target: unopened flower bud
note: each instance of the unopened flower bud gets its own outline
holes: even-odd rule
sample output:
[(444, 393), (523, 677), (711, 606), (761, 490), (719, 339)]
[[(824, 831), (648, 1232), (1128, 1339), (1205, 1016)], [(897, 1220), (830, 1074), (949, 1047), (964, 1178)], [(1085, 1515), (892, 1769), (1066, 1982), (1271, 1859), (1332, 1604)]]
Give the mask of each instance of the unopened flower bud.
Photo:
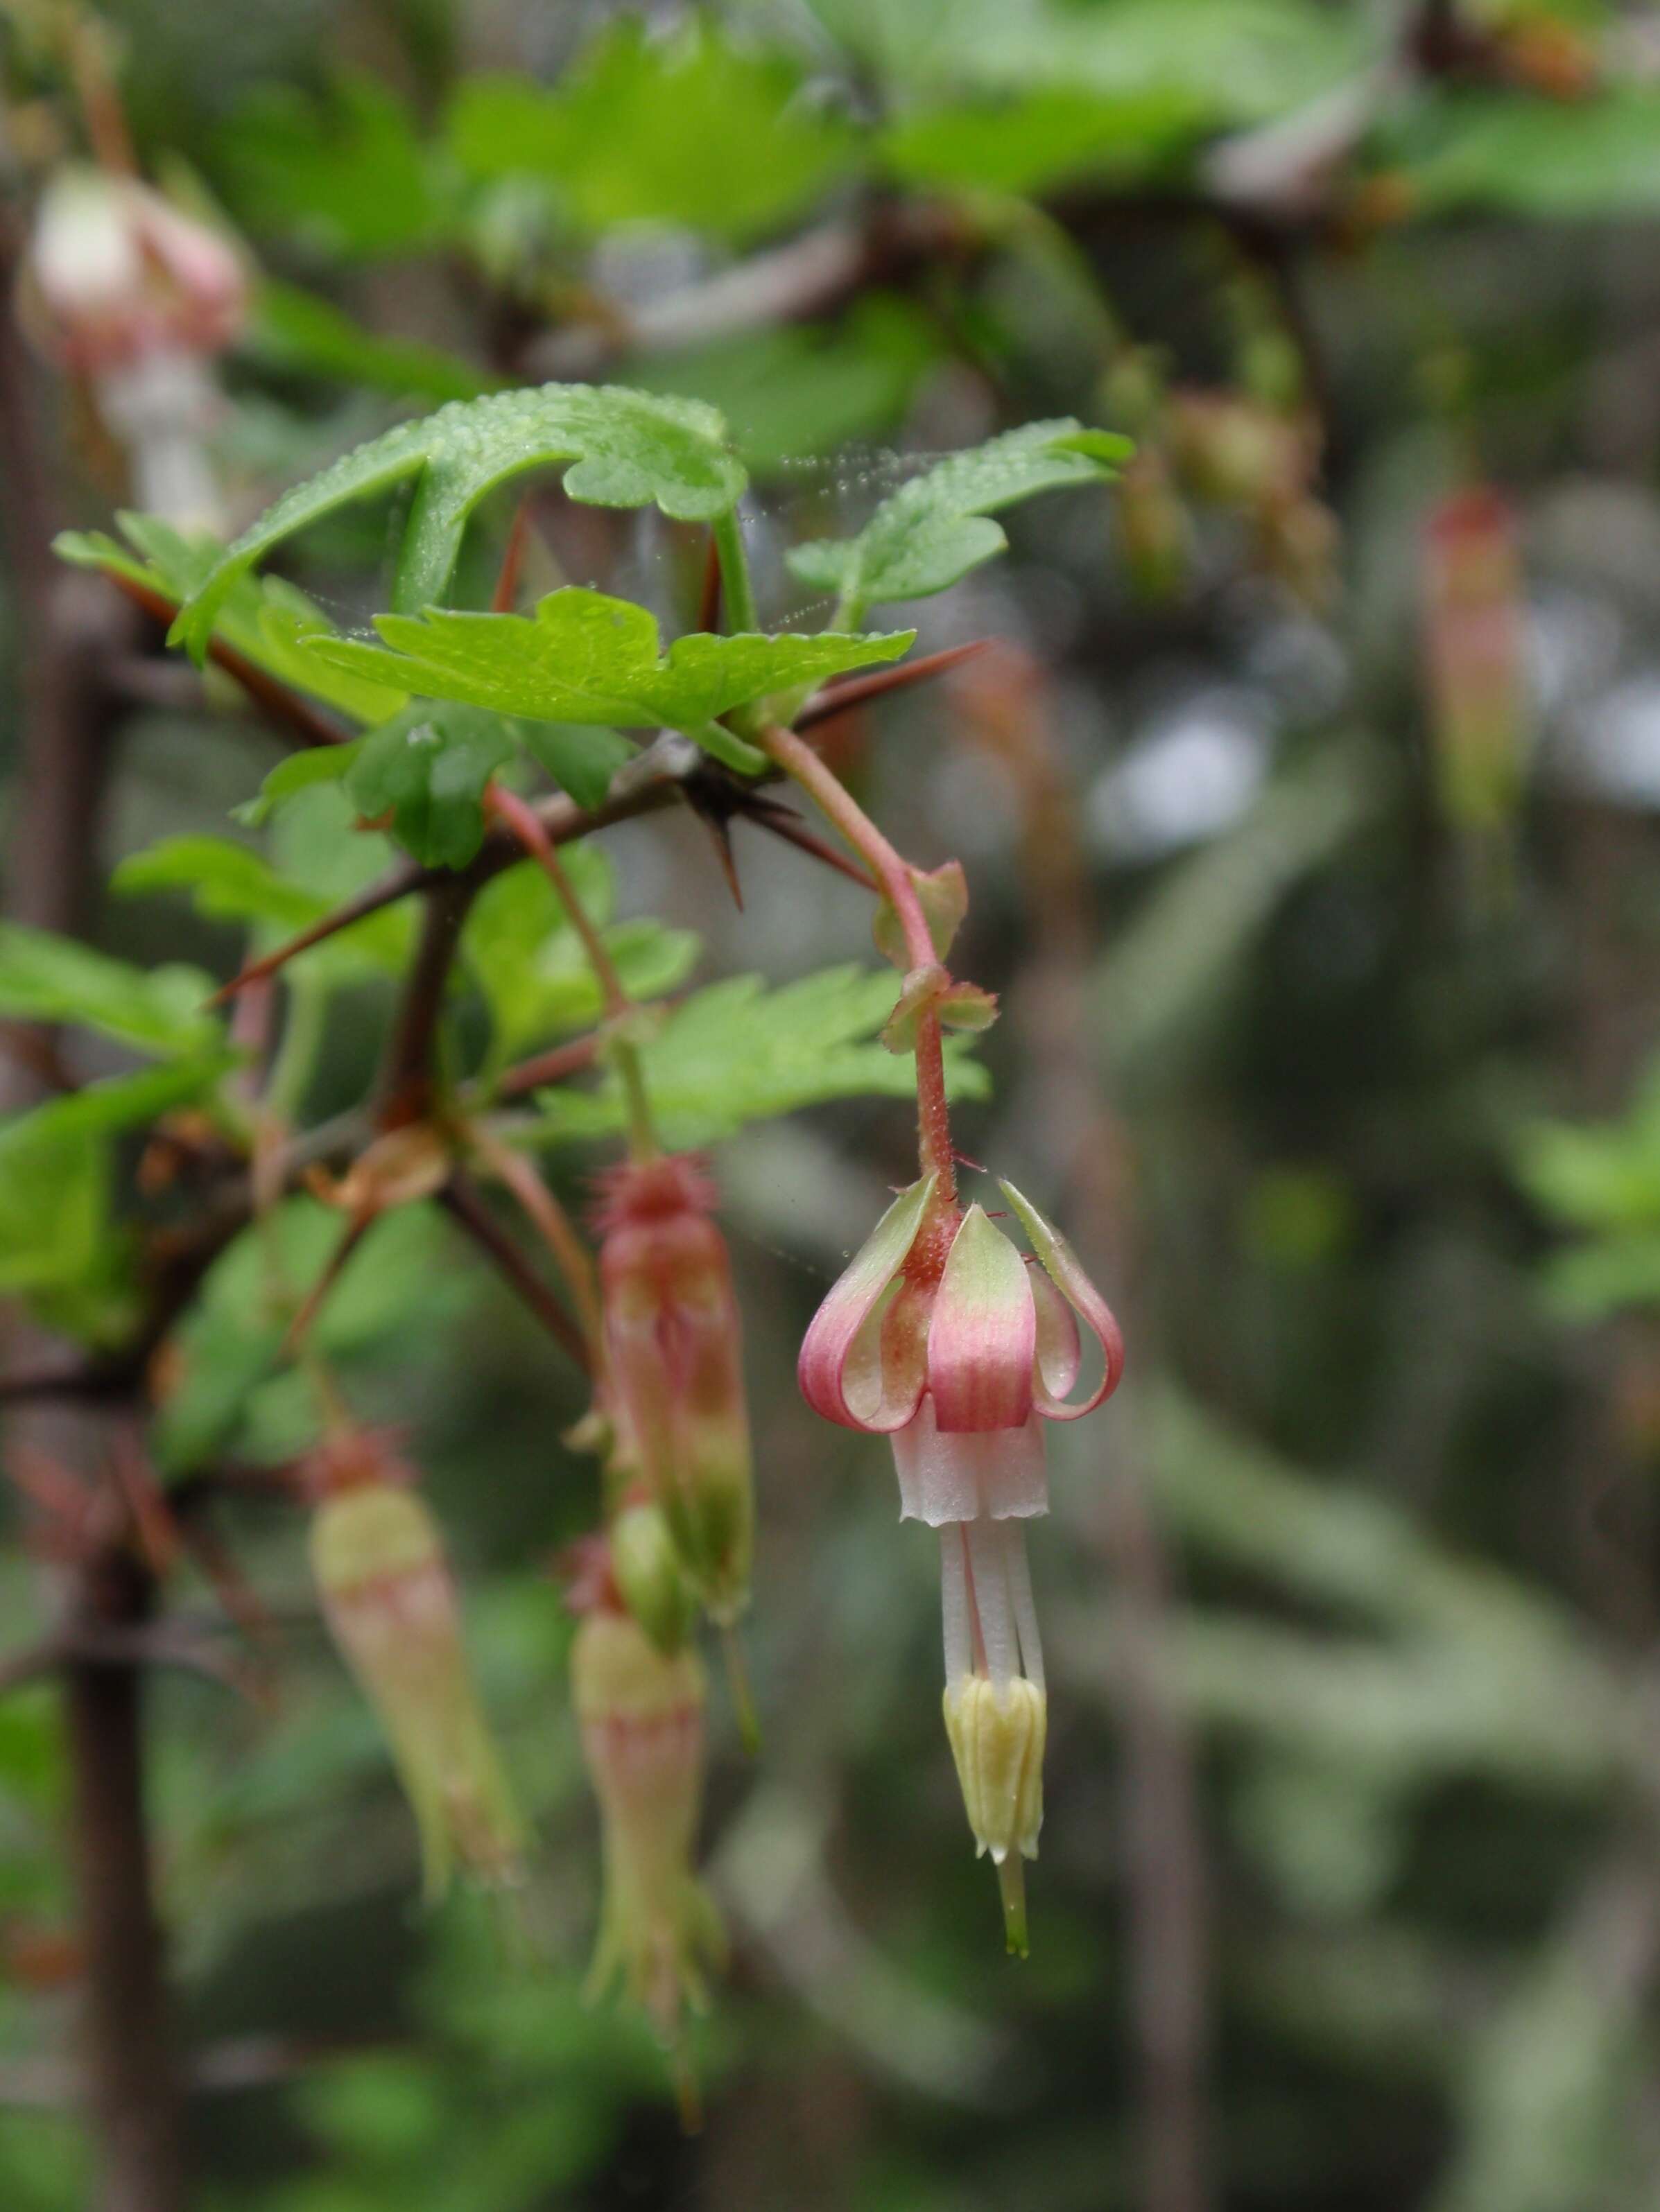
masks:
[(1425, 665), (1440, 796), (1448, 817), (1459, 828), (1478, 831), (1501, 830), (1511, 818), (1520, 798), (1530, 732), (1523, 591), (1518, 530), (1511, 506), (1497, 490), (1478, 485), (1439, 502), (1428, 522), (1425, 550)]
[(468, 1668), (455, 1589), (432, 1516), (417, 1497), (385, 1479), (368, 1479), (325, 1495), (313, 1520), (310, 1550), (322, 1607), (334, 1640), (382, 1723), (418, 1826), (428, 1898), (442, 1893), (456, 1861), (488, 1880), (512, 1878), (520, 1845), (518, 1821)]
[(604, 1879), (600, 1931), (588, 1982), (590, 1997), (604, 1996), (617, 1981), (647, 2012), (666, 2042), (676, 2039), (683, 2004), (701, 2011), (707, 2006), (706, 1972), (723, 1958), (724, 1940), (715, 1907), (693, 1870), (692, 1856), (702, 1792), (705, 1684), (702, 1665), (690, 1648), (666, 1656), (632, 1617), (605, 1609), (588, 1613), (579, 1625), (571, 1653), (572, 1690), (586, 1761), (602, 1811)]
[(711, 1218), (714, 1190), (697, 1160), (674, 1156), (619, 1167), (605, 1177), (599, 1265), (608, 1389), (629, 1461), (660, 1508), (686, 1571), (716, 1620), (729, 1623), (745, 1601), (753, 1542), (750, 1437), (742, 1378), (740, 1324), (725, 1243)]
[(696, 1620), (696, 1600), (685, 1576), (665, 1517), (656, 1504), (641, 1504), (624, 1508), (613, 1522), (611, 1532), (611, 1567), (615, 1583), (629, 1612), (661, 1652), (672, 1655), (684, 1644)]

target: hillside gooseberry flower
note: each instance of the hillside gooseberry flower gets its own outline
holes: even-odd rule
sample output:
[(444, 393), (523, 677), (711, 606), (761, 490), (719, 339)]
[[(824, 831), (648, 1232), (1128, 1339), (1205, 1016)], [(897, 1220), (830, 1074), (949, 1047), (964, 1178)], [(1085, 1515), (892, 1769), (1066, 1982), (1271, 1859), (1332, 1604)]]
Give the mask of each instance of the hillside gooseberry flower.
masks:
[(240, 258), (226, 239), (135, 179), (73, 164), (58, 173), (41, 198), (20, 287), (23, 319), (44, 352), (91, 384), (101, 416), (131, 453), (137, 503), (179, 526), (218, 527), (222, 520), (217, 491), (201, 443), (216, 412), (216, 398), (204, 364), (233, 342), (246, 315), (247, 284)]
[(741, 1328), (725, 1242), (711, 1218), (715, 1192), (700, 1159), (682, 1154), (626, 1163), (605, 1175), (597, 1218), (606, 1387), (621, 1447), (661, 1511), (688, 1574), (715, 1620), (729, 1625), (746, 1599), (753, 1539), (750, 1437), (741, 1369)]
[(587, 1988), (591, 2001), (604, 1996), (618, 1982), (644, 2009), (666, 2045), (677, 2040), (683, 2006), (701, 2011), (708, 2007), (706, 1971), (721, 1964), (725, 1942), (714, 1903), (694, 1873), (692, 1856), (700, 1806), (703, 1765), (705, 1680), (702, 1664), (689, 1646), (666, 1656), (630, 1616), (604, 1605), (582, 1617), (571, 1649), (571, 1680), (584, 1757), (601, 1809), (604, 1888), (599, 1935)]
[(436, 1526), (424, 1505), (403, 1486), (408, 1478), (372, 1439), (360, 1439), (357, 1450), (337, 1445), (319, 1458), (320, 1498), (311, 1527), (310, 1550), (322, 1609), (336, 1644), (380, 1721), (416, 1818), (429, 1901), (444, 1893), (456, 1862), (491, 1882), (516, 1879), (520, 1838), (517, 1818), (475, 1690), (463, 1644), (459, 1607)]
[[(803, 1341), (798, 1375), (807, 1401), (830, 1420), (891, 1437), (903, 1517), (921, 1519), (939, 1529), (946, 1666), (945, 1717), (972, 1831), (999, 1869), (1010, 1949), (1026, 1949), (1020, 1860), (1037, 1856), (1046, 1709), (1043, 1660), (1021, 1523), (1049, 1510), (1042, 1420), (1079, 1419), (1111, 1393), (1122, 1369), (1122, 1338), (1112, 1314), (1060, 1233), (1009, 1183), (1000, 1187), (1037, 1257), (1033, 1266), (977, 1204), (961, 1216), (936, 1204), (938, 1176), (929, 1176), (900, 1194), (821, 1306)], [(1080, 1367), (1079, 1318), (1101, 1346), (1104, 1371), (1092, 1390), (1069, 1403)]]

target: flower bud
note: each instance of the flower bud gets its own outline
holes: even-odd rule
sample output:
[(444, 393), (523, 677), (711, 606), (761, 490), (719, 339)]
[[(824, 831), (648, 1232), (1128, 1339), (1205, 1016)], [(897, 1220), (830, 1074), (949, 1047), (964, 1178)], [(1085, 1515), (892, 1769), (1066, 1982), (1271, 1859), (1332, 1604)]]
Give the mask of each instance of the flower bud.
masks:
[(1530, 720), (1521, 557), (1516, 520), (1508, 501), (1490, 488), (1473, 487), (1440, 502), (1429, 520), (1425, 550), (1425, 665), (1440, 795), (1446, 815), (1457, 828), (1478, 831), (1502, 829), (1511, 818), (1521, 794)]
[(666, 2042), (675, 2039), (683, 2004), (701, 2011), (708, 2003), (705, 1970), (721, 1962), (725, 1943), (715, 1906), (693, 1871), (692, 1856), (702, 1782), (705, 1683), (702, 1664), (690, 1648), (666, 1657), (632, 1617), (605, 1609), (588, 1613), (579, 1625), (570, 1656), (573, 1696), (587, 1765), (601, 1808), (605, 1883), (600, 1930), (588, 1981), (590, 1999), (604, 1996), (617, 1981), (647, 2012)]
[(324, 1498), (312, 1522), (311, 1555), (323, 1610), (336, 1644), (380, 1720), (418, 1826), (429, 1899), (443, 1893), (457, 1859), (477, 1875), (497, 1881), (514, 1876), (520, 1839), (518, 1822), (468, 1668), (455, 1590), (434, 1520), (418, 1498), (380, 1476), (370, 1475)]
[(608, 1391), (629, 1456), (662, 1513), (685, 1570), (716, 1619), (729, 1623), (746, 1598), (753, 1539), (750, 1441), (742, 1379), (740, 1323), (724, 1240), (710, 1218), (714, 1192), (697, 1160), (678, 1155), (619, 1167), (605, 1179), (599, 1262)]
[(638, 1504), (623, 1509), (611, 1529), (611, 1568), (616, 1587), (629, 1613), (660, 1652), (671, 1656), (684, 1644), (695, 1624), (697, 1607), (663, 1514), (654, 1504)]

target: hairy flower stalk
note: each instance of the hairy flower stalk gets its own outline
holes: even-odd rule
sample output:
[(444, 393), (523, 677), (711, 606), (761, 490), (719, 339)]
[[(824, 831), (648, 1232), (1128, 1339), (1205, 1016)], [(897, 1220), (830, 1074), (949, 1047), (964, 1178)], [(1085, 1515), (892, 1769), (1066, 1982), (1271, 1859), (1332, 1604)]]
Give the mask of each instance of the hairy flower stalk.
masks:
[(318, 1503), (311, 1529), (310, 1551), (322, 1608), (335, 1643), (381, 1722), (418, 1826), (428, 1900), (443, 1894), (456, 1863), (491, 1883), (518, 1878), (520, 1828), (467, 1664), (456, 1591), (432, 1516), (405, 1486), (410, 1478), (375, 1439), (355, 1436), (325, 1446), (316, 1464)]
[(718, 1913), (695, 1872), (693, 1857), (703, 1775), (705, 1682), (702, 1664), (689, 1646), (665, 1654), (632, 1617), (610, 1601), (600, 1584), (596, 1605), (579, 1624), (570, 1656), (573, 1697), (586, 1762), (601, 1811), (604, 1885), (599, 1934), (587, 1987), (591, 2002), (618, 1985), (645, 2010), (666, 2046), (675, 2054), (684, 2110), (693, 2118), (690, 2076), (678, 2058), (683, 2014), (708, 2008), (707, 1973), (722, 1964), (725, 1945)]
[(42, 349), (91, 386), (100, 416), (130, 455), (134, 503), (182, 528), (223, 530), (222, 506), (204, 444), (219, 405), (207, 364), (233, 341), (246, 318), (247, 283), (238, 256), (223, 238), (138, 180), (86, 165), (70, 165), (59, 171), (41, 198), (20, 287), (23, 318)]
[[(1111, 1313), (1061, 1236), (1012, 1185), (1000, 1186), (1041, 1264), (1029, 1263), (980, 1206), (940, 1211), (937, 1178), (930, 1174), (899, 1195), (822, 1305), (803, 1343), (799, 1371), (803, 1395), (826, 1419), (891, 1438), (903, 1518), (920, 1518), (939, 1529), (946, 1679), (944, 1714), (972, 1830), (999, 1869), (1010, 1950), (1027, 1948), (1021, 1860), (1037, 1856), (1046, 1713), (1043, 1661), (1021, 1522), (1049, 1510), (1042, 1420), (1079, 1419), (1114, 1389), (1122, 1370), (1122, 1340)], [(1081, 1367), (1080, 1317), (1102, 1349), (1103, 1374), (1082, 1400), (1067, 1401)]]

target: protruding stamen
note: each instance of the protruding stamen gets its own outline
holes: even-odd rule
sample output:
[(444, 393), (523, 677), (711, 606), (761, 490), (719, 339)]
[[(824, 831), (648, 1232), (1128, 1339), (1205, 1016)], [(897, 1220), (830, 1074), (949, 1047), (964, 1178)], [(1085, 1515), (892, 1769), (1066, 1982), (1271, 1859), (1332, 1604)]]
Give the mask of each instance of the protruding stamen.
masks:
[(994, 1523), (1002, 1550), (1005, 1571), (1025, 1674), (1040, 1692), (1046, 1688), (1043, 1655), (1026, 1551), (1024, 1522), (1010, 1518)]
[(965, 1543), (963, 1523), (940, 1524), (941, 1597), (946, 1686), (958, 1686), (972, 1671), (972, 1653), (969, 1610)]
[(964, 1523), (969, 1570), (984, 1651), (985, 1670), (994, 1688), (1000, 1690), (1019, 1672), (1018, 1643), (999, 1524), (983, 1517)]

